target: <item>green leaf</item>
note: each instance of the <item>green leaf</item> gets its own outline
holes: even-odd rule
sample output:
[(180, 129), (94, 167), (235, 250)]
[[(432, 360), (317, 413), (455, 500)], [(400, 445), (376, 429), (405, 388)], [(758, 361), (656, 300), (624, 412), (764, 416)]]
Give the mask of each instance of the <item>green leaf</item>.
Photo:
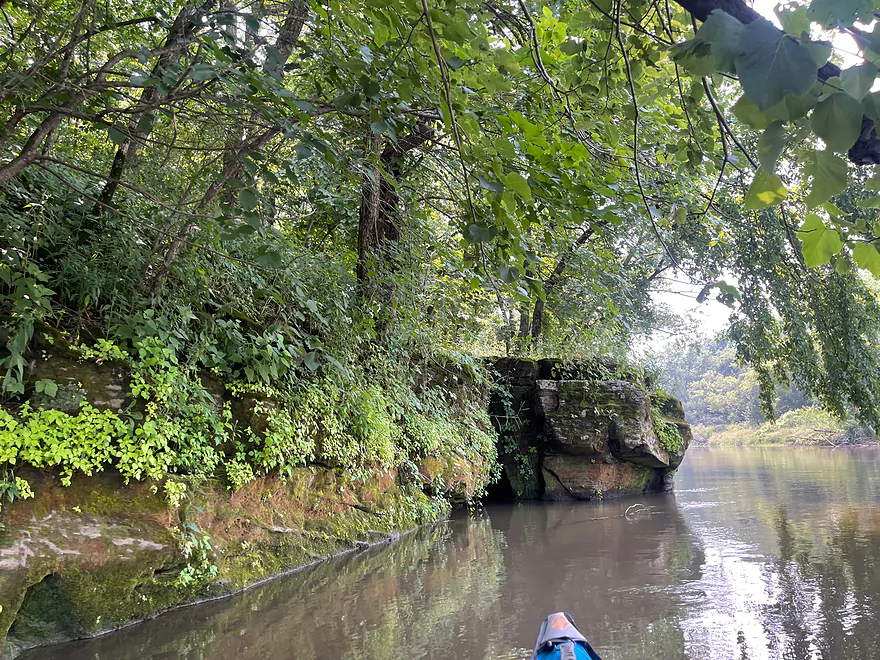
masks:
[(880, 92), (874, 92), (867, 94), (863, 100), (862, 107), (865, 115), (876, 121), (880, 121)]
[(837, 231), (826, 227), (821, 217), (815, 214), (810, 214), (806, 218), (799, 232), (805, 264), (811, 268), (828, 263), (834, 255), (838, 254), (844, 245)]
[(736, 58), (736, 70), (745, 93), (753, 100), (761, 110), (769, 108), (782, 100), (787, 93), (802, 96), (807, 93), (815, 81), (818, 68), (808, 50), (802, 47), (792, 38), (782, 33), (768, 21), (762, 18), (746, 25), (740, 30), (739, 53)]
[(746, 195), (744, 204), (745, 210), (757, 210), (778, 204), (784, 200), (788, 193), (780, 178), (775, 174), (761, 167), (757, 171)]
[(267, 248), (262, 248), (258, 251), (257, 262), (258, 264), (266, 268), (276, 269), (282, 267), (283, 263), (282, 255), (278, 252)]
[(373, 31), (373, 39), (377, 47), (381, 48), (389, 39), (392, 36), (391, 32), (386, 24), (376, 16), (372, 25)]
[(821, 151), (815, 150), (808, 153), (804, 162), (804, 174), (812, 178), (811, 190), (806, 199), (807, 207), (811, 209), (821, 205), (833, 196), (842, 193), (846, 186), (847, 176), (847, 162), (829, 151)]
[(333, 105), (339, 109), (353, 107), (361, 106), (361, 97), (359, 93), (355, 92), (344, 92), (331, 101)]
[(258, 206), (259, 200), (257, 193), (252, 189), (244, 188), (239, 193), (239, 200), (244, 210), (249, 211), (253, 211)]
[(585, 43), (581, 41), (571, 40), (567, 40), (559, 46), (560, 50), (567, 55), (573, 56), (581, 52), (585, 49)]
[(700, 77), (707, 77), (716, 71), (715, 59), (710, 44), (697, 40), (691, 40), (675, 45), (671, 50), (673, 61), (693, 75)]
[(833, 50), (832, 43), (825, 41), (818, 41), (802, 40), (800, 45), (809, 52), (817, 69), (820, 68), (826, 64)]
[(111, 141), (117, 145), (121, 145), (128, 139), (126, 135), (111, 125), (108, 129), (108, 134)]
[(824, 202), (820, 207), (833, 217), (838, 218), (850, 215), (831, 202)]
[(875, 277), (880, 278), (880, 254), (877, 249), (873, 244), (861, 243), (857, 243), (853, 248), (853, 257), (856, 263), (859, 267), (869, 271)]
[(466, 62), (462, 58), (454, 56), (445, 61), (451, 70), (458, 70), (464, 66)]
[(471, 224), (467, 226), (466, 232), (466, 236), (470, 242), (475, 243), (489, 242), (498, 234), (497, 230), (493, 227), (485, 227), (475, 224)]
[(863, 208), (869, 208), (876, 209), (880, 208), (880, 196), (874, 196), (864, 199), (862, 199), (857, 202), (857, 206)]
[(519, 63), (515, 56), (508, 50), (502, 47), (493, 50), (494, 59), (497, 67), (502, 67), (513, 73), (519, 72), (521, 68)]
[(259, 32), (260, 28), (260, 23), (259, 18), (252, 14), (246, 14), (245, 17), (245, 23), (248, 31), (255, 35)]
[(715, 284), (721, 293), (726, 296), (729, 296), (734, 299), (739, 300), (741, 299), (740, 293), (736, 287), (727, 283), (727, 282), (723, 280), (718, 280)]
[(192, 69), (189, 76), (193, 81), (200, 82), (209, 80), (215, 77), (215, 71), (211, 66), (204, 64), (196, 64)]
[(771, 172), (774, 170), (777, 161), (787, 143), (787, 132), (785, 131), (783, 122), (777, 121), (768, 126), (758, 141), (757, 148), (758, 159), (762, 167)]
[(871, 89), (877, 76), (878, 71), (878, 67), (868, 61), (866, 63), (846, 69), (841, 72), (841, 85), (844, 90), (857, 101), (862, 101)]
[(503, 192), (504, 188), (503, 184), (499, 182), (490, 180), (483, 176), (479, 176), (478, 179), (479, 185), (484, 189), (491, 192)]
[(371, 80), (366, 80), (363, 84), (363, 92), (366, 97), (373, 98), (377, 97), (380, 93), (380, 86), (375, 81)]
[(513, 266), (502, 265), (500, 268), (500, 274), (502, 281), (508, 284), (511, 284), (516, 281), (520, 279), (520, 271), (517, 267)]
[(739, 53), (739, 43), (740, 35), (743, 25), (740, 21), (720, 9), (716, 9), (711, 12), (707, 19), (697, 31), (695, 37), (700, 41), (710, 44), (716, 70), (733, 73), (736, 69), (736, 58)]
[(307, 368), (311, 371), (317, 370), (319, 363), (317, 353), (316, 351), (309, 351), (304, 357), (304, 363)]
[(737, 119), (755, 130), (764, 130), (770, 125), (771, 121), (747, 95), (743, 94), (732, 107), (732, 112)]
[(36, 381), (35, 386), (36, 393), (42, 393), (51, 398), (55, 397), (59, 389), (57, 384), (51, 379), (46, 378)]
[(796, 37), (800, 37), (805, 32), (809, 33), (810, 27), (810, 19), (807, 14), (807, 6), (794, 6), (790, 4), (785, 5), (780, 3), (775, 7), (774, 11), (786, 33)]
[(865, 189), (871, 192), (880, 192), (880, 168), (876, 168), (871, 177), (866, 181), (864, 185)]
[(531, 200), (532, 196), (530, 187), (527, 180), (517, 172), (509, 172), (504, 178), (504, 182), (507, 187), (513, 190), (522, 198), (527, 202)]
[(138, 124), (138, 131), (142, 133), (147, 134), (151, 132), (153, 128), (155, 117), (153, 114), (145, 114), (139, 119)]
[(831, 151), (845, 151), (852, 147), (858, 139), (861, 132), (862, 112), (862, 105), (848, 94), (841, 92), (836, 92), (824, 100), (818, 103), (812, 114), (811, 125), (816, 135), (823, 139)]
[(872, 18), (873, 6), (871, 0), (813, 0), (808, 5), (808, 16), (814, 21), (831, 28), (837, 23), (844, 25), (851, 25), (857, 21), (870, 22)]
[(394, 140), (398, 139), (396, 133), (390, 124), (385, 121), (377, 121), (370, 124), (371, 131), (375, 134), (386, 134)]
[(306, 100), (296, 99), (291, 101), (294, 106), (301, 110), (305, 112), (313, 112), (317, 109), (312, 103)]

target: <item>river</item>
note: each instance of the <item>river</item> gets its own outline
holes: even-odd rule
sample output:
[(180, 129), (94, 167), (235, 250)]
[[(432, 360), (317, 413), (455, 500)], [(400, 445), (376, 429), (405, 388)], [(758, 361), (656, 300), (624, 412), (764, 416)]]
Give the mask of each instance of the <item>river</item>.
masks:
[[(555, 610), (568, 610), (605, 660), (682, 659), (696, 660), (823, 659), (852, 660), (880, 658), (880, 451), (873, 449), (692, 449), (676, 477), (676, 494), (597, 503), (492, 505), (408, 535), (395, 544), (341, 557), (256, 587), (232, 598), (183, 609), (103, 637), (29, 652), (27, 660), (119, 660), (126, 659), (259, 660), (364, 659), (496, 660), (527, 658), (542, 617)], [(624, 515), (633, 502), (645, 503), (650, 513)]]

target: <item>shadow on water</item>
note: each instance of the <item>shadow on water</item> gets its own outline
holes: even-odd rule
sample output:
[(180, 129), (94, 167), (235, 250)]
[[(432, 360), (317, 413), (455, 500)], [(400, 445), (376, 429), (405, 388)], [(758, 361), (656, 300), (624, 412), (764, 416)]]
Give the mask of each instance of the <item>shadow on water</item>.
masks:
[(388, 660), (405, 657), (439, 660), (527, 659), (540, 620), (550, 611), (569, 610), (606, 660), (880, 659), (880, 516), (879, 453), (766, 452), (754, 449), (736, 452), (692, 452), (678, 477), (678, 495), (643, 498), (653, 511), (648, 515), (624, 515), (632, 500), (600, 503), (495, 505), (410, 534), (395, 544), (338, 558), (260, 586), (233, 598), (180, 610), (98, 639), (31, 651), (27, 660), (225, 659), (315, 659)]

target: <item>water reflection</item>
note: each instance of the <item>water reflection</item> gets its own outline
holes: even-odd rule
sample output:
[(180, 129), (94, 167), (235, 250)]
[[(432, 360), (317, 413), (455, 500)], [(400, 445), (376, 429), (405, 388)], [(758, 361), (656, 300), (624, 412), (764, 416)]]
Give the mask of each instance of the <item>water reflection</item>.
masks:
[(570, 610), (606, 660), (686, 659), (690, 660), (835, 659), (880, 658), (880, 626), (876, 625), (880, 595), (880, 487), (876, 478), (880, 463), (877, 452), (769, 451), (752, 449), (733, 451), (692, 451), (677, 479), (678, 495), (647, 498), (652, 515), (624, 516), (632, 501), (580, 504), (497, 506), (409, 535), (396, 544), (340, 558), (258, 587), (231, 599), (181, 610), (99, 639), (31, 652), (27, 658), (111, 660), (127, 658), (248, 659), (332, 658), (382, 660), (401, 657), (472, 660), (527, 658), (539, 622), (549, 611)]

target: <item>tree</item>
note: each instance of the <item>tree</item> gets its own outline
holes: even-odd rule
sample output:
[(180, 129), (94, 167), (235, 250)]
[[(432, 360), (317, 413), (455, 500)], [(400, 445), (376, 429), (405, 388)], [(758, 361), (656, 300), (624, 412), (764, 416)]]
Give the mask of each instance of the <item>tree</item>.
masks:
[[(266, 2), (80, 3), (55, 6), (26, 0), (2, 5), (0, 99), (6, 120), (0, 140), (0, 186), (4, 191), (4, 292), (19, 302), (4, 307), (10, 336), (7, 387), (20, 386), (22, 352), (36, 321), (48, 319), (66, 330), (116, 332), (145, 307), (195, 303), (199, 332), (214, 333), (216, 317), (246, 319), (251, 333), (279, 322), (299, 359), (326, 366), (341, 353), (321, 319), (326, 308), (342, 309), (346, 327), (364, 329), (359, 342), (403, 346), (414, 355), (433, 342), (463, 350), (498, 351), (497, 334), (514, 350), (564, 350), (612, 335), (622, 345), (655, 321), (650, 289), (672, 271), (690, 278), (732, 306), (739, 356), (753, 363), (765, 391), (789, 378), (837, 411), (852, 403), (868, 419), (880, 418), (874, 394), (877, 315), (852, 265), (880, 271), (874, 228), (878, 203), (846, 182), (880, 186), (857, 167), (873, 161), (874, 64), (838, 70), (829, 47), (803, 30), (810, 22), (855, 35), (869, 60), (874, 37), (853, 25), (873, 8), (816, 1), (779, 9), (783, 33), (738, 0), (685, 0), (667, 6), (640, 0), (571, 1), (554, 6), (517, 0), (427, 2), (352, 0)], [(328, 298), (319, 284), (304, 288), (303, 262), (333, 281)], [(40, 199), (43, 220), (26, 209)], [(38, 283), (53, 294), (25, 292)]]

